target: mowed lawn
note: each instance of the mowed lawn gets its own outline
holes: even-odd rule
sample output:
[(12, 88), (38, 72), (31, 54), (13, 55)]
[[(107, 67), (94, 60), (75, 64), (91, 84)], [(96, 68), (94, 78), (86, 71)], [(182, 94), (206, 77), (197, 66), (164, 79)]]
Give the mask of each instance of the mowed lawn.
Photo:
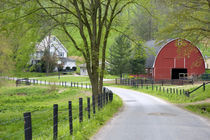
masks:
[[(122, 102), (118, 96), (114, 95), (114, 101), (110, 103), (104, 108), (95, 114), (94, 118), (92, 112), (90, 121), (87, 116), (87, 97), (91, 97), (91, 91), (87, 89), (65, 88), (60, 88), (53, 86), (25, 86), (15, 87), (15, 84), (10, 83), (6, 84), (0, 88), (0, 139), (6, 139), (11, 140), (24, 139), (24, 125), (23, 112), (31, 112), (32, 120), (32, 127), (33, 139), (53, 139), (53, 104), (58, 104), (58, 138), (68, 139), (72, 139), (69, 133), (68, 110), (68, 101), (72, 100), (72, 104), (73, 124), (74, 130), (73, 135), (75, 139), (87, 139), (97, 131), (107, 120), (111, 118), (114, 113), (122, 106)], [(83, 111), (84, 119), (83, 123), (79, 123), (78, 117), (79, 111), (79, 99), (81, 96), (83, 99)]]
[(60, 78), (57, 76), (40, 77), (35, 79), (44, 81), (47, 80), (45, 81), (56, 82), (79, 82), (83, 83), (82, 82), (86, 83), (90, 83), (89, 77), (87, 76), (81, 76), (67, 75), (63, 75), (61, 76), (60, 77)]
[[(59, 79), (59, 76), (55, 76), (41, 77), (35, 78), (38, 80), (54, 82), (73, 82), (86, 83), (90, 83), (90, 80), (88, 76), (72, 75), (62, 75), (62, 77), (61, 75)], [(114, 75), (113, 75), (106, 75), (105, 74), (104, 79), (114, 79), (118, 77)]]

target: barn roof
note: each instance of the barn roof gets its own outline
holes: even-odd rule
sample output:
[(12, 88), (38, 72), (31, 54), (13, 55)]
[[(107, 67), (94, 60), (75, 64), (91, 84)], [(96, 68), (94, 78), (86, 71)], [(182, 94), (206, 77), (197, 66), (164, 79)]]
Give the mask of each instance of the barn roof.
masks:
[[(154, 40), (150, 40), (145, 43), (146, 48), (145, 48), (147, 56), (146, 62), (145, 64), (145, 68), (153, 68), (153, 65), (156, 57), (160, 50), (167, 44), (158, 42), (158, 43)], [(168, 40), (166, 41), (169, 42), (170, 42), (174, 39), (170, 39)]]

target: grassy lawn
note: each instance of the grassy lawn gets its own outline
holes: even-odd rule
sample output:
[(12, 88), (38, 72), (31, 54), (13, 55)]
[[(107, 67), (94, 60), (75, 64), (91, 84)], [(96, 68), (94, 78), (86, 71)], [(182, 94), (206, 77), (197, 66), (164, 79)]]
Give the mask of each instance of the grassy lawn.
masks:
[(185, 108), (191, 111), (206, 117), (210, 118), (210, 103), (206, 103), (202, 104), (192, 105), (185, 106)]
[(63, 82), (61, 81), (66, 82), (81, 82), (90, 83), (89, 77), (87, 76), (81, 76), (67, 75), (63, 75), (65, 76), (61, 76), (59, 80), (58, 76), (54, 76), (42, 77), (37, 78), (37, 80), (41, 80), (45, 81), (44, 80), (52, 82)]
[[(91, 111), (91, 119), (88, 119), (87, 114), (86, 108), (87, 104), (87, 97), (91, 96), (91, 91), (86, 89), (59, 88), (52, 86), (45, 87), (43, 86), (26, 86), (16, 87), (12, 82), (8, 82), (8, 83), (4, 81), (0, 88), (0, 139), (9, 139), (7, 140), (15, 139), (24, 139), (24, 129), (23, 112), (31, 112), (32, 119), (32, 123), (33, 139), (52, 139), (53, 125), (53, 104), (58, 104), (58, 119), (59, 117), (58, 126), (58, 137), (64, 139), (81, 139), (81, 140), (88, 139), (108, 120), (114, 115), (122, 105), (122, 101), (118, 96), (114, 95), (114, 101), (110, 103), (104, 108), (99, 111), (96, 108), (96, 114), (93, 118), (93, 115)], [(73, 137), (69, 135), (68, 114), (68, 101), (72, 101), (73, 127), (74, 131), (73, 133)], [(79, 97), (83, 97), (84, 121), (80, 124), (78, 118), (79, 103)]]
[[(87, 76), (71, 75), (64, 75), (60, 77), (60, 78), (59, 80), (58, 76), (54, 76), (42, 77), (36, 78), (39, 80), (43, 80), (44, 82), (44, 80), (52, 82), (79, 82), (90, 83), (89, 77)], [(105, 74), (104, 79), (114, 79), (118, 77), (116, 76), (110, 75), (106, 75)]]

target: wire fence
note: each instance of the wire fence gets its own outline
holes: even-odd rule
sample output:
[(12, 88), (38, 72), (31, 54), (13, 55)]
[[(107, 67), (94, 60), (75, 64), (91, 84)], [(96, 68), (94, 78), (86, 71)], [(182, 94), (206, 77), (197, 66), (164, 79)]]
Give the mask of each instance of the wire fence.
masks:
[[(184, 95), (188, 97), (190, 97), (190, 94), (199, 89), (199, 88), (203, 88), (203, 92), (204, 92), (206, 88), (205, 88), (207, 84), (209, 84), (210, 82), (204, 82), (199, 86), (191, 91), (184, 89), (179, 88), (165, 87), (163, 87), (167, 85), (171, 85), (176, 82), (173, 79), (173, 82), (164, 80), (160, 81), (156, 81), (145, 79), (115, 79), (115, 83), (119, 85), (133, 86), (133, 87), (145, 89), (155, 91), (159, 91), (165, 93), (180, 95)], [(176, 81), (180, 84), (177, 85), (182, 85), (187, 84), (182, 80), (178, 80)], [(192, 80), (190, 83), (194, 84), (193, 83)]]
[[(67, 107), (61, 106), (58, 104), (53, 104), (53, 109), (47, 109), (36, 111), (27, 112), (23, 113), (23, 118), (15, 118), (11, 120), (4, 121), (0, 121), (0, 125), (4, 125), (6, 130), (7, 125), (12, 124), (14, 128), (1, 137), (0, 135), (0, 140), (11, 139), (23, 139), (27, 140), (36, 139), (46, 139), (44, 138), (60, 139), (69, 137), (73, 138), (76, 133), (81, 130), (82, 124), (89, 123), (94, 120), (97, 114), (103, 113), (101, 110), (108, 104), (113, 101), (113, 92), (110, 90), (104, 87), (102, 93), (96, 96), (89, 97), (85, 98), (79, 98), (79, 101), (68, 101)], [(19, 128), (23, 125), (24, 127)]]
[(1, 76), (0, 78), (3, 79), (8, 80), (12, 80), (16, 82), (16, 86), (20, 86), (24, 84), (25, 85), (45, 85), (54, 86), (69, 87), (84, 88), (88, 89), (92, 88), (91, 85), (91, 84), (84, 82), (75, 82), (73, 81), (69, 82), (65, 81), (55, 82), (44, 80), (40, 80), (28, 78), (21, 78), (13, 77), (5, 76)]

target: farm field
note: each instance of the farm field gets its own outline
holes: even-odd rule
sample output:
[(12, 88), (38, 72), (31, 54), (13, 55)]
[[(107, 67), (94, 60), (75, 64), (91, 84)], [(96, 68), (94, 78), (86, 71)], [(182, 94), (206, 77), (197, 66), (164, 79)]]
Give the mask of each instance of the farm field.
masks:
[[(32, 127), (33, 139), (52, 139), (53, 135), (53, 104), (58, 104), (58, 138), (67, 139), (72, 139), (69, 133), (68, 110), (68, 101), (72, 101), (73, 127), (73, 135), (74, 139), (87, 139), (93, 135), (106, 121), (110, 119), (113, 115), (122, 105), (122, 101), (118, 96), (114, 95), (114, 100), (110, 103), (104, 108), (99, 111), (96, 108), (96, 113), (93, 118), (93, 114), (91, 113), (91, 119), (88, 119), (86, 110), (87, 104), (87, 97), (91, 97), (91, 91), (87, 89), (65, 88), (60, 88), (53, 86), (25, 86), (15, 87), (15, 84), (11, 82), (6, 82), (4, 81), (0, 88), (0, 139), (8, 140), (13, 139), (24, 139), (24, 127), (23, 112), (31, 112), (32, 120)], [(83, 122), (79, 124), (79, 98), (83, 98)]]

